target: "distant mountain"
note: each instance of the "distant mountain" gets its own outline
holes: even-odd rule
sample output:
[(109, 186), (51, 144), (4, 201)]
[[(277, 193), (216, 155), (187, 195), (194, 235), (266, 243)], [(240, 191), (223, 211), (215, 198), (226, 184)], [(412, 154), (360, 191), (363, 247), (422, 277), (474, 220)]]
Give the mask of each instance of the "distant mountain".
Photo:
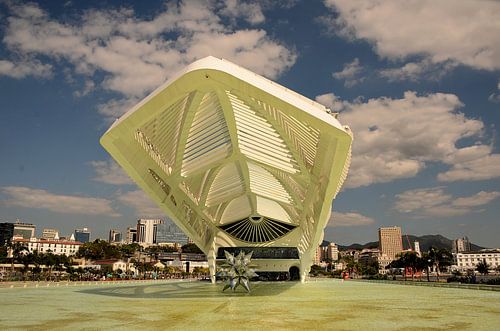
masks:
[[(431, 246), (440, 249), (445, 248), (443, 249), (451, 250), (452, 244), (452, 240), (445, 237), (441, 235), (430, 235), (416, 236), (407, 234), (409, 235), (403, 235), (403, 248), (408, 249), (409, 247), (408, 240), (411, 244), (412, 248), (414, 248), (414, 242), (417, 241), (419, 242), (421, 251), (428, 251)], [(355, 243), (347, 246), (339, 245), (339, 250), (351, 250), (353, 249), (358, 250), (374, 248), (378, 248), (378, 241), (375, 241), (364, 244)], [(477, 251), (485, 248), (471, 243), (471, 251)], [(325, 243), (329, 244), (325, 240), (322, 244)]]

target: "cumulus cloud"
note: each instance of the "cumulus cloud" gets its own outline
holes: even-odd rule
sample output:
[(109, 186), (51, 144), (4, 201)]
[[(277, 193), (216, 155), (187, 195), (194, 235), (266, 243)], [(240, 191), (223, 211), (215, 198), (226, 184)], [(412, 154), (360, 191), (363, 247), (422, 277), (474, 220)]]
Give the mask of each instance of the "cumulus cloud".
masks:
[[(12, 54), (29, 55), (42, 65), (49, 65), (41, 61), (53, 60), (62, 65), (68, 63), (73, 73), (84, 77), (88, 81), (93, 80), (95, 87), (88, 83), (86, 89), (100, 88), (121, 94), (125, 100), (141, 98), (187, 64), (195, 60), (209, 55), (224, 58), (270, 78), (275, 78), (295, 62), (296, 55), (291, 51), (268, 36), (265, 30), (259, 29), (236, 30), (223, 24), (214, 2), (206, 1), (189, 1), (167, 4), (164, 9), (149, 19), (137, 18), (134, 11), (130, 9), (98, 10), (87, 10), (78, 20), (67, 20), (63, 22), (53, 18), (36, 4), (10, 4), (3, 41)], [(252, 12), (232, 12), (232, 15), (246, 15), (245, 18), (258, 21), (257, 9)], [(104, 104), (101, 108), (101, 113), (114, 116), (118, 113), (116, 108)], [(9, 63), (3, 63), (4, 72), (14, 72)], [(123, 101), (116, 99), (115, 105)], [(122, 109), (120, 115), (127, 110)], [(104, 79), (97, 79), (104, 75)]]
[(437, 175), (438, 180), (443, 182), (464, 181), (485, 180), (500, 177), (500, 154), (484, 154), (478, 158), (456, 163), (448, 170)]
[(72, 214), (97, 215), (116, 217), (121, 216), (112, 208), (112, 201), (107, 199), (87, 197), (71, 195), (58, 195), (42, 189), (35, 189), (27, 187), (15, 186), (8, 186), (0, 188), (0, 192), (7, 196), (7, 199), (0, 201), (3, 205), (10, 206), (14, 206), (27, 208), (44, 209), (57, 213)]
[(406, 80), (414, 81), (418, 81), (422, 79), (437, 80), (441, 79), (443, 76), (456, 66), (456, 65), (450, 62), (442, 63), (438, 64), (434, 63), (428, 59), (417, 62), (411, 62), (407, 63), (401, 67), (383, 69), (378, 72), (381, 77), (387, 78), (390, 82)]
[(235, 19), (236, 18), (241, 17), (247, 21), (252, 24), (256, 24), (264, 22), (265, 18), (260, 4), (256, 2), (248, 2), (236, 0), (225, 0), (223, 8), (221, 11), (222, 15)]
[(333, 111), (338, 112), (344, 108), (349, 103), (346, 103), (333, 93), (326, 93), (328, 94), (319, 95), (315, 97), (315, 100), (319, 103), (332, 110)]
[(141, 190), (136, 190), (123, 193), (117, 193), (117, 200), (123, 204), (133, 208), (137, 217), (142, 218), (147, 218), (164, 217), (165, 213)]
[(358, 58), (355, 58), (352, 62), (344, 64), (344, 66), (342, 70), (338, 72), (333, 73), (332, 76), (336, 79), (340, 80), (344, 80), (344, 85), (347, 87), (351, 87), (363, 81), (364, 77), (361, 76), (363, 71), (363, 67), (361, 66)]
[[(479, 0), (446, 0), (436, 1), (432, 0), (410, 1), (350, 0), (324, 0), (325, 5), (335, 12), (335, 16), (330, 16), (321, 20), (328, 25), (329, 30), (350, 39), (364, 39), (371, 43), (379, 56), (400, 62), (410, 57), (420, 57), (433, 64), (463, 64), (477, 69), (494, 70), (500, 69), (500, 44), (498, 38), (500, 27), (498, 16), (500, 5), (499, 1)], [(416, 62), (400, 69), (399, 75), (412, 77), (423, 70)], [(395, 75), (398, 73), (389, 71), (385, 73)]]
[(52, 76), (52, 66), (48, 64), (43, 64), (37, 60), (26, 60), (22, 61), (14, 62), (7, 60), (0, 60), (0, 76), (2, 75), (7, 76), (18, 79), (24, 78), (28, 76), (32, 76), (40, 78), (48, 78)]
[(94, 169), (96, 175), (93, 180), (109, 184), (120, 185), (135, 184), (131, 179), (115, 161), (110, 159), (107, 161), (90, 161), (89, 163)]
[(356, 212), (348, 212), (344, 213), (340, 212), (332, 212), (329, 221), (328, 226), (333, 227), (343, 227), (362, 226), (374, 224), (375, 220), (369, 217), (363, 215)]
[(466, 138), (482, 138), (484, 126), (481, 121), (467, 118), (459, 110), (463, 105), (457, 96), (452, 94), (435, 93), (421, 96), (409, 90), (400, 100), (384, 97), (371, 99), (365, 102), (359, 100), (351, 102), (343, 101), (333, 94), (325, 94), (317, 97), (316, 100), (336, 110), (342, 110), (340, 117), (342, 123), (349, 125), (354, 133), (353, 152), (351, 167), (346, 187), (356, 187), (379, 183), (390, 182), (396, 179), (414, 177), (431, 162), (440, 162), (451, 167), (437, 176), (442, 181), (475, 180), (494, 178), (500, 176), (498, 162), (499, 154), (492, 154), (492, 146), (480, 143), (470, 146), (457, 147)]
[(474, 195), (466, 197), (454, 197), (450, 194), (446, 193), (442, 187), (437, 187), (433, 188), (428, 188), (409, 190), (396, 195), (396, 201), (394, 205), (394, 209), (399, 212), (415, 218), (436, 217), (449, 217), (458, 216), (481, 211), (474, 208), (485, 205), (500, 197), (500, 192), (496, 191), (492, 192), (481, 191)]

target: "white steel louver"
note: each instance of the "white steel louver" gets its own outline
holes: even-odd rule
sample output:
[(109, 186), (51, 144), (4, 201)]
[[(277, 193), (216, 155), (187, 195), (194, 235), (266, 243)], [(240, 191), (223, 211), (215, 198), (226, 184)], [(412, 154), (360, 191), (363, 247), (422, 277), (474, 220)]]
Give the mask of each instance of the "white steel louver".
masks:
[(219, 204), (226, 201), (231, 197), (239, 196), (244, 193), (244, 180), (235, 164), (229, 164), (219, 171), (209, 189), (206, 201), (206, 204), (208, 207)]
[(271, 124), (266, 121), (266, 119), (258, 115), (255, 111), (236, 96), (228, 91), (225, 91), (231, 103), (234, 113), (237, 130), (240, 151), (250, 158), (270, 166), (275, 167), (290, 173), (298, 173), (298, 168), (297, 163), (280, 135), (276, 131)]
[(185, 146), (182, 164), (181, 174), (185, 176), (199, 169), (224, 158), (230, 154), (231, 150), (231, 143), (228, 130), (221, 106), (216, 93), (211, 92), (204, 95), (202, 100), (193, 118)]

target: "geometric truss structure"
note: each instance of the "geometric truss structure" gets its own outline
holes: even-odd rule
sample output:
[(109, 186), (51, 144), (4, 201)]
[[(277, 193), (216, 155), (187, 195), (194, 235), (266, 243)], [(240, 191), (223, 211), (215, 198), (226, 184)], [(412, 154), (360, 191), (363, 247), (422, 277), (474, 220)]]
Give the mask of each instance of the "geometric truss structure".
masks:
[(332, 203), (346, 178), (350, 162), (352, 134), (347, 126), (342, 126), (329, 109), (284, 87), (230, 62), (208, 56), (190, 65), (152, 93), (115, 122), (101, 138), (101, 144), (128, 174), (207, 255), (213, 281), (218, 258), (224, 260), (224, 249), (243, 247), (247, 250), (257, 247), (260, 253), (253, 256), (257, 271), (289, 271), (303, 281), (310, 268), (316, 248), (323, 239), (323, 232), (330, 216)]

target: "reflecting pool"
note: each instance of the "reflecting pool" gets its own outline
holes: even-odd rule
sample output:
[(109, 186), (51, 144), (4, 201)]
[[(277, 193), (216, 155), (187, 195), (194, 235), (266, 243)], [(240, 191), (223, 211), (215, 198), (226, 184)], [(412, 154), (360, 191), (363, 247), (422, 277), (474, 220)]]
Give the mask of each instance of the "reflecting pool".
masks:
[(222, 292), (223, 283), (214, 285), (204, 282), (170, 281), (128, 284), (124, 283), (112, 283), (91, 285), (27, 288), (0, 288), (0, 329), (138, 329), (190, 329), (205, 330), (252, 329), (272, 330), (283, 329), (357, 329), (365, 330), (384, 329), (388, 330), (411, 329), (458, 329), (495, 330), (500, 324), (500, 292), (447, 288), (421, 287), (334, 280), (308, 281), (304, 284), (288, 282), (252, 282), (252, 292), (248, 294), (241, 288), (236, 292)]

